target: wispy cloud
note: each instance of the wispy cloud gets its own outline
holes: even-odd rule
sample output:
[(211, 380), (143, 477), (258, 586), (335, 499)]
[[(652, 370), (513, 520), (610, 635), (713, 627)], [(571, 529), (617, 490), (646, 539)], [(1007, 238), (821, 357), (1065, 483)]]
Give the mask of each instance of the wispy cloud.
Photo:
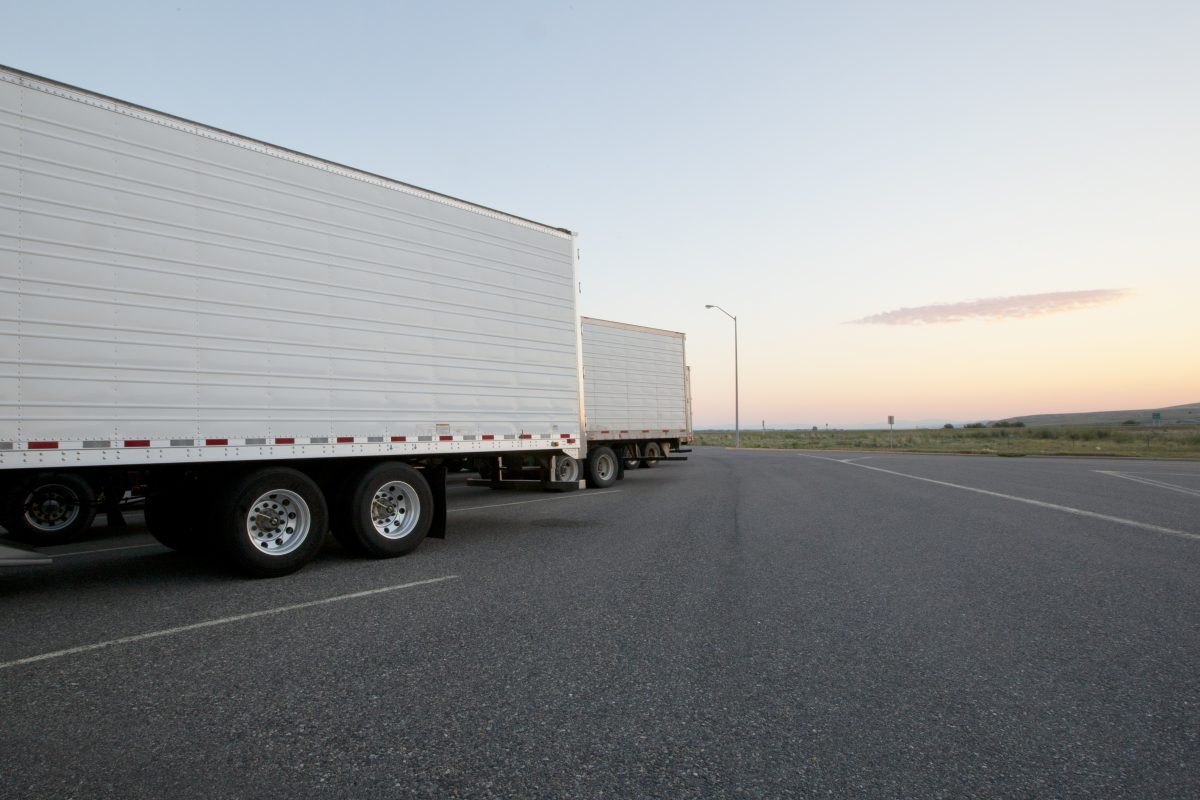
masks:
[(1025, 319), (1059, 313), (1083, 310), (1114, 303), (1133, 293), (1131, 289), (1096, 289), (1090, 290), (1036, 294), (989, 298), (953, 303), (931, 305), (893, 310), (854, 320), (852, 324), (912, 325), (961, 322), (975, 320)]

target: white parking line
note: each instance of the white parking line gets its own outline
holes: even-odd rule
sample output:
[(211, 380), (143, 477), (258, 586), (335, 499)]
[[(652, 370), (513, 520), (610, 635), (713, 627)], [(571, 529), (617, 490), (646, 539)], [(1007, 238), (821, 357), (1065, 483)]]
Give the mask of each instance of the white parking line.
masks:
[(108, 548), (64, 552), (56, 553), (46, 552), (45, 554), (57, 559), (72, 556), (77, 556), (120, 551), (137, 549), (156, 548), (167, 550), (166, 546), (156, 543), (146, 543), (148, 544), (123, 546)]
[(1189, 539), (1200, 540), (1200, 534), (1191, 533), (1067, 506), (997, 492), (909, 474), (873, 466), (837, 459), (800, 453), (804, 457), (841, 463), (854, 467), (884, 473), (915, 480), (990, 496), (1104, 521)]
[(352, 593), (221, 618), (177, 627), (144, 633), (51, 652), (0, 663), (0, 669), (4, 669), (96, 650), (113, 646), (127, 644), (255, 618), (272, 615), (353, 599), (457, 579), (456, 575), (446, 576)]
[(583, 492), (569, 494), (553, 497), (494, 504), (460, 508), (448, 509), (448, 513), (528, 504), (575, 499), (582, 497), (588, 497), (616, 493), (621, 490), (590, 490)]
[(1132, 474), (1113, 471), (1095, 470), (1095, 472), (1112, 477), (1120, 478), (1139, 483), (1182, 493), (1194, 496), (1200, 497), (1200, 490), (1192, 489), (1165, 482), (1143, 477), (1139, 477)]

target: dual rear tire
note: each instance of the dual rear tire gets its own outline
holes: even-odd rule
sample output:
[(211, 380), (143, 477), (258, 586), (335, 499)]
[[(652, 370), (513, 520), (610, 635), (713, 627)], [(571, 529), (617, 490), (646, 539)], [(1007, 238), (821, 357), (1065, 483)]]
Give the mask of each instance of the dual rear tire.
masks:
[[(323, 546), (332, 519), (335, 538), (352, 553), (386, 559), (414, 551), (430, 530), (434, 512), (433, 493), (421, 472), (403, 463), (376, 463), (351, 475), (333, 498), (332, 510), (319, 484), (303, 472), (287, 467), (266, 467), (226, 481), (164, 480), (160, 488), (146, 499), (146, 526), (160, 543), (183, 552), (215, 552), (237, 570), (253, 577), (277, 577), (296, 572), (313, 559)], [(209, 513), (196, 514), (195, 498), (215, 494), (218, 500)]]
[(405, 555), (417, 548), (429, 532), (433, 516), (433, 494), (423, 475), (413, 467), (400, 463), (380, 463), (366, 469), (350, 479), (343, 490), (334, 524), (334, 535), (343, 546), (355, 553), (377, 558), (388, 558)]
[(274, 467), (255, 471), (233, 482), (225, 491), (216, 511), (212, 532), (219, 552), (235, 568), (254, 577), (275, 577), (293, 573), (312, 560), (323, 545), (328, 525), (328, 511), (324, 496), (317, 484), (305, 474), (290, 468)]
[(97, 495), (91, 484), (75, 473), (39, 473), (24, 481), (8, 494), (0, 511), (0, 521), (12, 537), (36, 546), (47, 546), (71, 542), (83, 535), (90, 527), (96, 514)]
[(643, 457), (641, 461), (641, 468), (652, 468), (658, 465), (660, 458), (664, 455), (662, 446), (657, 442), (647, 442), (643, 448)]
[(619, 472), (619, 465), (616, 453), (610, 448), (606, 446), (599, 446), (588, 451), (586, 466), (586, 475), (587, 483), (590, 488), (608, 488), (616, 482)]

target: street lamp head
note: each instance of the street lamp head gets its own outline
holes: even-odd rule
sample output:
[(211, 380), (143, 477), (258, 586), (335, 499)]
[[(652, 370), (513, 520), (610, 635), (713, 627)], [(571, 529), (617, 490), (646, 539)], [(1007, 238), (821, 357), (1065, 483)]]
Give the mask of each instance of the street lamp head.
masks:
[(704, 308), (709, 309), (714, 308), (714, 306), (710, 304), (706, 304)]

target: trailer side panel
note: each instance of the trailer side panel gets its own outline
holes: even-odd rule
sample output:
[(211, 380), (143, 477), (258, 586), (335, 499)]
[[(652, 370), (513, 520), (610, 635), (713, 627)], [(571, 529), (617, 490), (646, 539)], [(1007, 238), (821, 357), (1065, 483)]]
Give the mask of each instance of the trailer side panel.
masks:
[(569, 233), (314, 158), (0, 68), (0, 467), (148, 463), (384, 454), (411, 455), (577, 447), (580, 431), (573, 236)]

